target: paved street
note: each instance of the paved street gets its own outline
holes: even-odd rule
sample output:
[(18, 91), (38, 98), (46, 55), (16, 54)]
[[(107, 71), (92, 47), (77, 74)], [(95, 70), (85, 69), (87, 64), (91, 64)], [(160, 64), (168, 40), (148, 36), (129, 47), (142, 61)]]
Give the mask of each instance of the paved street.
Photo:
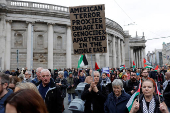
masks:
[[(65, 111), (62, 113), (72, 113), (72, 111), (68, 110), (68, 94), (67, 94), (65, 99), (64, 100)], [(78, 98), (78, 96), (77, 96), (74, 98)], [(73, 100), (73, 99), (72, 98), (72, 100)]]

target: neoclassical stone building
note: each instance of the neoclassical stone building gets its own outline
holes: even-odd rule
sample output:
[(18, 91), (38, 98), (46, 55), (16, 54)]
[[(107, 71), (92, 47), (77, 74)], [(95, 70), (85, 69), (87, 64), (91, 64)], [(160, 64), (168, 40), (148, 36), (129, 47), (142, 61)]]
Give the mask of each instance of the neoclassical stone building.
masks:
[[(20, 1), (10, 0), (0, 0), (0, 62), (0, 70), (12, 70), (17, 68), (17, 55), (16, 51), (19, 50), (19, 68), (26, 67), (29, 69), (34, 68), (34, 69), (40, 66), (45, 68), (49, 68), (53, 69), (58, 68), (76, 68), (79, 57), (79, 55), (73, 55), (73, 49), (71, 33), (70, 24), (69, 13), (69, 9), (70, 8), (51, 4), (47, 4), (31, 2)], [(108, 52), (101, 54), (93, 54), (92, 57), (93, 65), (96, 60), (100, 68), (101, 67), (118, 67), (125, 64), (127, 67), (131, 67), (133, 60), (137, 62), (137, 67), (142, 67), (142, 59), (145, 55), (145, 39), (137, 37), (133, 39), (128, 33), (123, 31), (123, 28), (119, 24), (112, 20), (106, 18), (106, 25)], [(89, 63), (88, 67), (91, 67), (91, 56), (87, 54), (87, 58)], [(31, 66), (31, 61), (33, 60), (33, 68)], [(33, 55), (33, 59), (32, 58), (31, 55)]]

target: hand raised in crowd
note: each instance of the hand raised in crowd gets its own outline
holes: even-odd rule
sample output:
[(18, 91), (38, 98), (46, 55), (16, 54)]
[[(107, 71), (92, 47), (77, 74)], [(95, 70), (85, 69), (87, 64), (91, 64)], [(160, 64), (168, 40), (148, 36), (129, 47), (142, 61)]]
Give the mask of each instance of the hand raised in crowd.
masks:
[(169, 112), (164, 102), (162, 103), (160, 103), (160, 111), (163, 113), (169, 113)]
[(59, 85), (62, 85), (60, 82)]
[(72, 87), (74, 87), (74, 84), (72, 84)]
[(134, 92), (134, 90), (131, 90), (131, 94), (135, 93)]
[(139, 101), (138, 103), (136, 98), (132, 106), (130, 113), (136, 113), (139, 109)]
[(96, 85), (94, 88), (93, 86), (93, 91), (97, 93), (99, 91)]
[(96, 85), (95, 86), (95, 82), (91, 82), (89, 90), (90, 93), (92, 89), (94, 92), (98, 92), (98, 89)]

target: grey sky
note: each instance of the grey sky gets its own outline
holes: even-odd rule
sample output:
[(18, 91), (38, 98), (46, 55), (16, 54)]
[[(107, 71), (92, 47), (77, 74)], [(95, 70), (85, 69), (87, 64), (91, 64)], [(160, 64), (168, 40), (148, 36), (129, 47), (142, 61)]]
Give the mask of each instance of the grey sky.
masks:
[[(144, 31), (146, 39), (165, 37), (166, 37), (170, 36), (170, 7), (169, 8), (170, 1), (168, 0), (43, 0), (28, 0), (26, 1), (31, 1), (45, 3), (59, 5), (70, 7), (68, 6), (88, 5), (101, 4), (105, 4), (105, 13), (106, 17), (111, 19), (115, 21), (122, 26), (124, 30), (129, 30), (130, 34), (132, 37), (136, 36), (136, 31), (138, 32), (138, 36), (142, 36), (142, 35)], [(162, 48), (162, 44), (163, 42), (168, 43), (170, 42), (170, 37), (169, 38), (152, 40), (148, 40), (146, 43), (146, 54), (148, 50), (149, 51), (153, 51), (155, 49), (160, 49)], [(133, 25), (125, 26), (127, 25), (134, 22), (138, 25)], [(127, 13), (125, 15), (124, 11), (125, 12)], [(124, 12), (122, 10), (123, 8)]]

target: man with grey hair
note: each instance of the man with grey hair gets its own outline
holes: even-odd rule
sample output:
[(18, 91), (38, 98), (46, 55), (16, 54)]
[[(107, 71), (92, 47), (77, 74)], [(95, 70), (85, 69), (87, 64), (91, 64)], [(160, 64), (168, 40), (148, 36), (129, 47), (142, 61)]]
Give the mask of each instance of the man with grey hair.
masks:
[(43, 68), (42, 67), (38, 67), (36, 70), (36, 73), (37, 77), (34, 77), (36, 78), (32, 80), (32, 84), (33, 82), (36, 86), (40, 83), (37, 83), (41, 81), (41, 71)]
[(42, 69), (41, 72), (41, 80), (38, 86), (37, 87), (42, 97), (45, 102), (49, 113), (62, 113), (62, 98), (61, 96), (62, 94), (58, 86), (56, 86), (56, 84), (54, 82), (51, 78), (51, 74), (49, 70), (47, 69)]
[(32, 74), (31, 71), (26, 71), (25, 74), (24, 82), (32, 82), (31, 75)]
[(12, 93), (14, 92), (10, 89), (7, 89), (9, 82), (9, 76), (5, 74), (0, 72), (0, 113), (5, 113), (5, 108), (4, 103), (8, 96)]

